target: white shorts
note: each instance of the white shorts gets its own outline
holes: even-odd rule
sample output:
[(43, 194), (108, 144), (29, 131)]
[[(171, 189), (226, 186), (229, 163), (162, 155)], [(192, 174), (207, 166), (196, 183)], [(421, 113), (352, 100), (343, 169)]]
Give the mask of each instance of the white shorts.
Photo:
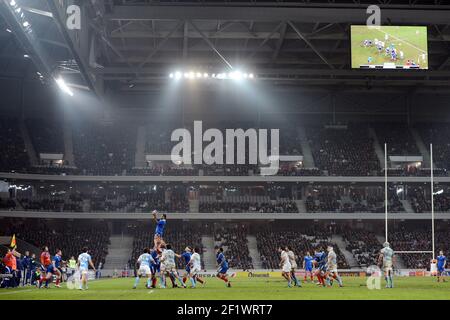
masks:
[(296, 264), (291, 263), (291, 269), (293, 270), (297, 269), (297, 264), (295, 263)]
[(285, 263), (282, 267), (282, 271), (285, 272), (291, 272), (292, 267), (290, 263)]
[(337, 265), (330, 265), (327, 269), (328, 272), (333, 273), (337, 273), (338, 271)]
[(392, 261), (384, 261), (383, 264), (383, 268), (385, 272), (393, 271), (393, 266)]
[(79, 270), (81, 275), (89, 274), (88, 273), (88, 269), (84, 268), (80, 268), (80, 270)]
[(143, 265), (142, 267), (141, 265), (138, 271), (138, 274), (146, 276), (146, 275), (150, 275), (151, 274), (150, 267), (146, 265)]
[(161, 263), (161, 268), (160, 266), (162, 272), (166, 271), (167, 272), (175, 271), (176, 269), (176, 268), (175, 264), (167, 264)]
[(195, 266), (190, 270), (190, 274), (193, 274), (194, 275), (200, 272), (201, 270), (201, 268), (199, 267), (195, 267)]

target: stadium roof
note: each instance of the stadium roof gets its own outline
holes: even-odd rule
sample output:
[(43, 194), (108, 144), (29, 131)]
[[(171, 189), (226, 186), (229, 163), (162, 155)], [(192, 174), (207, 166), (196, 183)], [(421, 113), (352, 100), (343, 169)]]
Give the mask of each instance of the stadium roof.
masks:
[[(288, 86), (310, 86), (343, 85), (348, 86), (385, 85), (407, 87), (421, 86), (448, 87), (450, 76), (450, 1), (402, 1), (398, 0), (382, 1), (319, 0), (274, 2), (254, 0), (250, 2), (234, 1), (197, 1), (96, 0), (82, 1), (82, 30), (69, 30), (65, 27), (66, 7), (71, 1), (49, 0), (45, 1), (15, 0), (22, 7), (33, 31), (31, 35), (22, 27), (7, 0), (0, 0), (0, 9), (4, 19), (0, 37), (2, 43), (14, 42), (4, 29), (10, 28), (30, 56), (39, 71), (49, 78), (56, 73), (63, 74), (73, 85), (88, 88), (101, 96), (108, 88), (117, 92), (144, 91), (153, 89), (168, 81), (168, 74), (177, 69), (195, 69), (212, 73), (227, 70), (231, 66), (251, 71), (260, 79)], [(429, 30), (429, 43), (430, 71), (400, 72), (395, 70), (378, 72), (357, 70), (351, 70), (349, 28), (351, 24), (365, 24), (367, 17), (366, 8), (374, 2), (381, 7), (382, 23), (388, 25), (427, 25)], [(6, 48), (1, 56), (0, 65), (6, 65), (8, 60), (18, 58), (14, 51)]]

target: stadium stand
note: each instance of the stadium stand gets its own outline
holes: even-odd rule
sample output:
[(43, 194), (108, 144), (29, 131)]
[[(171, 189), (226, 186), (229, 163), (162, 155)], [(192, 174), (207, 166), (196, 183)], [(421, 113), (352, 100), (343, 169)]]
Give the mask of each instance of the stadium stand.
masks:
[(285, 227), (278, 226), (268, 227), (256, 232), (256, 236), (258, 243), (258, 249), (261, 255), (261, 260), (265, 269), (279, 269), (279, 255), (277, 251), (280, 246), (290, 246), (297, 257), (297, 265), (302, 267), (303, 259), (307, 252), (313, 254), (315, 249), (319, 247), (326, 250), (327, 245), (332, 245), (338, 257), (338, 268), (349, 268), (348, 264), (338, 246), (330, 241), (332, 233), (327, 226), (320, 227), (304, 228), (301, 231), (294, 227), (285, 226)]
[[(334, 186), (310, 186), (307, 188), (305, 204), (308, 212), (368, 212), (375, 213), (384, 212), (384, 189), (379, 187), (352, 187), (340, 185)], [(405, 212), (404, 208), (395, 190), (391, 187), (388, 191), (388, 197), (389, 201), (388, 208), (389, 212)]]
[(373, 146), (373, 141), (369, 136), (368, 127), (363, 124), (352, 124), (347, 126), (313, 127), (307, 127), (307, 134), (309, 139), (316, 165), (322, 170), (326, 171), (328, 175), (361, 176), (374, 175), (380, 168)]
[(8, 118), (0, 118), (0, 132), (2, 133), (0, 136), (0, 146), (2, 153), (0, 160), (0, 169), (5, 172), (15, 171), (20, 172), (25, 172), (30, 165), (29, 160), (23, 139), (20, 133), (18, 121), (16, 119)]
[(37, 153), (64, 153), (63, 129), (60, 124), (57, 120), (37, 119), (26, 119), (26, 123), (28, 130), (32, 133), (30, 136), (33, 143), (35, 149)]
[(403, 123), (378, 123), (373, 126), (377, 134), (379, 142), (382, 144), (387, 143), (388, 151), (388, 155), (395, 156), (405, 156), (410, 155), (415, 156), (420, 155), (420, 152), (408, 126)]
[(78, 256), (81, 252), (82, 248), (86, 246), (88, 247), (93, 260), (97, 265), (100, 261), (104, 264), (106, 255), (108, 254), (108, 246), (110, 233), (106, 224), (101, 222), (73, 222), (66, 220), (62, 220), (57, 223), (48, 224), (44, 220), (36, 219), (30, 220), (13, 218), (15, 219), (3, 219), (0, 225), (0, 234), (7, 235), (15, 234), (17, 238), (19, 238), (39, 248), (47, 245), (51, 254), (55, 253), (57, 249), (61, 249), (63, 254), (63, 258), (68, 260), (72, 256)]
[(246, 270), (253, 269), (253, 265), (248, 246), (247, 234), (248, 232), (248, 226), (237, 224), (228, 224), (226, 225), (215, 226), (214, 231), (215, 246), (219, 247), (223, 247), (231, 268)]
[(125, 124), (104, 125), (102, 124), (79, 124), (74, 127), (74, 144), (75, 162), (82, 175), (123, 175), (134, 166), (134, 159), (136, 143), (136, 133), (134, 128)]

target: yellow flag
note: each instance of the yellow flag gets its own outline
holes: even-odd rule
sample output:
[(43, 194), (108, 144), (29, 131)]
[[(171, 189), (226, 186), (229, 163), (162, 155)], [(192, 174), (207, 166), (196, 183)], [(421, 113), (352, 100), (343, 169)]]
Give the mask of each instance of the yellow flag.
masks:
[(11, 241), (10, 247), (14, 249), (16, 248), (16, 241), (15, 234), (13, 234)]

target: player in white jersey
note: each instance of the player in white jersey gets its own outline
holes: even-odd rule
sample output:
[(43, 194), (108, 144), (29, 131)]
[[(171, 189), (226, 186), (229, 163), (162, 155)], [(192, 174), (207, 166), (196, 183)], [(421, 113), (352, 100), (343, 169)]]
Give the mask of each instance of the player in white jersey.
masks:
[(136, 289), (139, 282), (141, 276), (146, 276), (147, 280), (146, 287), (150, 288), (151, 284), (152, 274), (150, 269), (150, 265), (155, 263), (154, 259), (153, 258), (149, 252), (149, 248), (145, 248), (143, 252), (144, 253), (139, 256), (137, 263), (139, 266), (135, 280), (134, 284), (133, 289)]
[(287, 247), (283, 246), (279, 248), (280, 258), (281, 256), (280, 266), (282, 271), (282, 275), (288, 282), (288, 287), (292, 287), (291, 269), (292, 269), (291, 263), (290, 263), (288, 254), (286, 250), (283, 248)]
[(190, 267), (190, 274), (189, 274), (191, 281), (192, 284), (193, 282), (192, 288), (196, 288), (196, 282), (198, 281), (204, 284), (204, 281), (200, 278), (198, 274), (201, 270), (201, 259), (198, 248), (194, 248), (194, 252), (192, 255), (189, 263)]
[(326, 279), (328, 280), (330, 276), (334, 279), (338, 281), (339, 286), (341, 287), (343, 286), (341, 277), (340, 277), (338, 273), (337, 262), (337, 256), (332, 246), (328, 246), (327, 249), (328, 252), (327, 257), (327, 266)]
[(187, 286), (183, 282), (177, 271), (176, 267), (175, 258), (175, 254), (170, 244), (161, 244), (162, 251), (160, 260), (161, 262), (161, 273), (160, 271), (161, 279), (161, 288), (166, 288), (166, 282), (165, 280), (167, 275), (175, 281), (177, 278), (184, 289)]
[(289, 261), (291, 265), (291, 277), (294, 282), (294, 286), (296, 286), (301, 287), (301, 283), (299, 279), (297, 278), (295, 273), (297, 268), (296, 256), (292, 250), (292, 248), (287, 246), (285, 249), (288, 255)]
[(386, 288), (393, 288), (393, 267), (395, 260), (394, 251), (390, 248), (390, 244), (386, 241), (383, 245), (383, 249), (380, 250), (379, 261), (380, 265), (382, 263), (383, 268), (385, 276), (386, 284)]
[[(81, 274), (81, 280), (79, 290), (89, 289), (87, 284), (88, 280), (88, 273), (89, 265), (91, 266), (94, 272), (96, 272), (96, 270), (91, 258), (91, 257), (88, 253), (88, 248), (84, 247), (81, 254), (78, 257), (77, 267)], [(84, 284), (84, 289), (83, 287)]]

